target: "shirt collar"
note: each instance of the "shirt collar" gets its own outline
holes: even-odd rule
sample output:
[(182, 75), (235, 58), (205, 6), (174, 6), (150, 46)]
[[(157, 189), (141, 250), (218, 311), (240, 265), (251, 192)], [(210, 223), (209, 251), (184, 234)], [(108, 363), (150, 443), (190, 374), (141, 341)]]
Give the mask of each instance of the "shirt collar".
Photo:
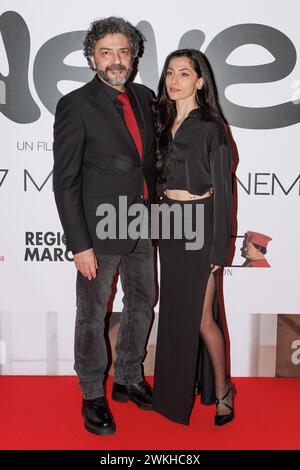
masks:
[[(117, 90), (102, 80), (100, 79), (98, 75), (96, 75), (97, 79), (98, 80), (100, 81), (106, 92), (108, 94), (112, 101), (115, 101), (118, 95), (122, 93), (118, 90)], [(131, 96), (130, 93), (129, 86), (128, 88), (126, 83), (125, 88), (125, 92), (129, 94), (129, 96)]]

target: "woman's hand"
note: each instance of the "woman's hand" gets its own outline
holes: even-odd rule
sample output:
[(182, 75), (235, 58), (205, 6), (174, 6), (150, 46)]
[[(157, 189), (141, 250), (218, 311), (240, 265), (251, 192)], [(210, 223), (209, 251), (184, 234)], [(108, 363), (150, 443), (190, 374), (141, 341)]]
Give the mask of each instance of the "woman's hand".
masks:
[(211, 273), (212, 273), (218, 270), (221, 266), (211, 264), (210, 267), (211, 265)]

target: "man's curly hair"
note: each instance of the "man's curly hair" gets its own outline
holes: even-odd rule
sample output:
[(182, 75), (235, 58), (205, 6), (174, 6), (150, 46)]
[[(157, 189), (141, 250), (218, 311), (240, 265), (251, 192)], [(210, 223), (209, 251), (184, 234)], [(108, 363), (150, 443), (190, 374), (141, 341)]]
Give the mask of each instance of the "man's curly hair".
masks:
[(92, 22), (87, 32), (87, 34), (83, 44), (84, 48), (83, 52), (85, 57), (86, 57), (90, 68), (93, 68), (89, 58), (94, 54), (95, 46), (96, 42), (107, 34), (119, 33), (125, 35), (129, 40), (131, 47), (131, 51), (133, 59), (137, 59), (143, 55), (145, 38), (139, 29), (135, 27), (130, 23), (122, 18), (118, 17), (110, 17)]

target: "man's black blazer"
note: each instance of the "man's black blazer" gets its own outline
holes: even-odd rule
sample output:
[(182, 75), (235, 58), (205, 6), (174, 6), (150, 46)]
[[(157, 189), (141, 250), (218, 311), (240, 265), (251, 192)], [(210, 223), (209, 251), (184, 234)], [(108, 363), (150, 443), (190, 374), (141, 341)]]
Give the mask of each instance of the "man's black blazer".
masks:
[(154, 203), (155, 193), (155, 172), (154, 127), (151, 105), (154, 93), (145, 86), (131, 82), (126, 85), (134, 97), (141, 116), (143, 129), (141, 133), (143, 148), (143, 154), (141, 159), (123, 117), (104, 88), (104, 84), (95, 76), (91, 82), (61, 98), (57, 105), (54, 126), (54, 153), (53, 186), (57, 207), (66, 238), (67, 248), (75, 254), (93, 246), (96, 254), (122, 254), (130, 252), (136, 244), (136, 240), (129, 239), (101, 240), (96, 236), (96, 226), (100, 219), (96, 215), (96, 210), (100, 203), (110, 203), (117, 209), (120, 195), (128, 197), (128, 205), (143, 201), (143, 185), (144, 177), (147, 183), (150, 201)]

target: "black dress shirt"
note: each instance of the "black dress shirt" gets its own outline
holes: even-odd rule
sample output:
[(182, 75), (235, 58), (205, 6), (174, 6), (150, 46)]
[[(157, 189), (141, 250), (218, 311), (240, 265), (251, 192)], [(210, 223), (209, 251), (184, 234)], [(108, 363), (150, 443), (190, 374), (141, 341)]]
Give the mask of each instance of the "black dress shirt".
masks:
[[(124, 120), (124, 117), (123, 106), (121, 102), (117, 100), (117, 96), (122, 93), (105, 82), (102, 79), (101, 81), (103, 84), (105, 92), (106, 92), (113, 102), (117, 109), (120, 113)], [(143, 130), (142, 119), (139, 109), (134, 96), (130, 90), (130, 89), (126, 88), (126, 84), (125, 86), (125, 92), (128, 94), (131, 106), (135, 116), (141, 136), (143, 136), (144, 128)], [(97, 75), (97, 79), (100, 80), (100, 79)]]
[(228, 143), (224, 127), (215, 119), (209, 116), (199, 108), (191, 111), (178, 129), (174, 137), (170, 134), (166, 170), (166, 182), (158, 189), (162, 191), (169, 189), (186, 190), (195, 195), (201, 195), (207, 192), (212, 187), (214, 191), (214, 239), (211, 254), (211, 263), (217, 265), (224, 265), (229, 251), (229, 243), (231, 232), (231, 213), (232, 191), (231, 165), (232, 161), (231, 149)]

